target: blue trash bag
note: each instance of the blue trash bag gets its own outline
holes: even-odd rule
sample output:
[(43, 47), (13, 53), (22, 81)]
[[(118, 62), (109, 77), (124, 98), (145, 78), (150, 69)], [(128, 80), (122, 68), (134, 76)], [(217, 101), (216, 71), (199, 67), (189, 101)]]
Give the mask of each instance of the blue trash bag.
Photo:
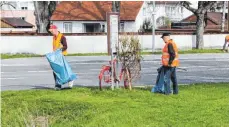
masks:
[(158, 73), (158, 75), (156, 81), (156, 85), (152, 88), (151, 92), (156, 93), (164, 93), (165, 92), (164, 75), (165, 77), (164, 73), (164, 69), (165, 68), (161, 67), (157, 69)]
[(69, 82), (74, 80), (77, 79), (77, 75), (73, 73), (70, 66), (63, 55), (62, 56), (62, 52), (61, 49), (57, 49), (56, 51), (49, 53), (46, 54), (46, 57), (49, 62), (52, 69), (56, 76), (56, 83), (60, 85), (62, 85)]

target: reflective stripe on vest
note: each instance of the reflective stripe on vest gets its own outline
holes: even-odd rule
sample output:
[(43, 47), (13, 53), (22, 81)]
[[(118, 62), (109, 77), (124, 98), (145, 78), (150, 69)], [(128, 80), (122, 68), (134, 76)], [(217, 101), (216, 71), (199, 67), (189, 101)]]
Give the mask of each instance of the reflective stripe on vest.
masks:
[[(61, 43), (61, 39), (63, 35), (64, 34), (59, 33), (56, 38), (54, 36), (53, 39), (53, 51), (57, 50), (58, 49), (63, 47), (63, 45)], [(62, 52), (63, 55), (67, 55), (67, 50), (66, 50)]]
[(175, 57), (171, 65), (172, 67), (176, 67), (179, 66), (178, 53), (178, 49), (175, 43), (171, 40), (169, 40), (169, 42), (165, 44), (165, 45), (162, 51), (162, 65), (164, 66), (168, 66), (169, 62), (170, 54), (169, 56), (168, 49), (168, 44), (170, 44), (170, 42), (173, 46), (173, 48), (175, 52)]

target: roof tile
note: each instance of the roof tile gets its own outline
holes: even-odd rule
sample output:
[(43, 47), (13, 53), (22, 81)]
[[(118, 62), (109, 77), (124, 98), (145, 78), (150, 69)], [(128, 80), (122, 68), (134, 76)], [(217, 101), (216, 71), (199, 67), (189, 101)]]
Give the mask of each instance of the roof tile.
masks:
[[(112, 8), (112, 2), (110, 1), (81, 1), (83, 2), (77, 1), (64, 1), (59, 3), (51, 18), (51, 20), (65, 20), (84, 21), (105, 21), (106, 19), (106, 12), (111, 12)], [(120, 20), (129, 20), (134, 21), (139, 12), (140, 8), (142, 7), (143, 1), (121, 1), (120, 4)]]

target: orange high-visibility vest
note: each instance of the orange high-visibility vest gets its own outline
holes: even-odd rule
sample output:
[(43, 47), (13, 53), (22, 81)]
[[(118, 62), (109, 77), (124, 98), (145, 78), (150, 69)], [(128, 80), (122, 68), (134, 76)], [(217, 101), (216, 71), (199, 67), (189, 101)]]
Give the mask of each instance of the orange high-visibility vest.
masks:
[[(57, 50), (58, 49), (63, 47), (62, 42), (61, 44), (61, 39), (63, 35), (63, 34), (60, 33), (56, 36), (58, 37), (53, 37), (53, 51)], [(66, 50), (62, 52), (63, 55), (67, 55), (67, 50)]]
[(178, 53), (178, 49), (174, 41), (172, 40), (168, 40), (170, 41), (166, 43), (162, 51), (163, 55), (162, 53), (162, 65), (164, 66), (168, 66), (169, 62), (170, 54), (169, 56), (168, 49), (168, 44), (172, 44), (173, 48), (175, 52), (175, 57), (171, 65), (171, 67), (175, 67), (179, 66)]
[(225, 39), (229, 44), (229, 36), (228, 34), (225, 38)]

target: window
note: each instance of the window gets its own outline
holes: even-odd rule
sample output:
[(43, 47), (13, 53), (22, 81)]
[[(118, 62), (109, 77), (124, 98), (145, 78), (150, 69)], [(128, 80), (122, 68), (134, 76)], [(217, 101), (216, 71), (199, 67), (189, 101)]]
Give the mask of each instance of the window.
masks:
[[(97, 32), (101, 32), (101, 27), (100, 23), (84, 23), (84, 32), (88, 33)], [(104, 27), (104, 31), (105, 29)], [(105, 25), (104, 26), (105, 27)], [(103, 27), (103, 26), (102, 26), (102, 27)]]
[(176, 8), (175, 7), (171, 7), (171, 15), (174, 16), (175, 16), (176, 10)]
[(168, 7), (166, 6), (165, 6), (165, 13), (169, 12), (168, 11)]
[(143, 8), (143, 16), (146, 16), (146, 8)]
[(180, 14), (178, 13), (180, 13), (180, 8), (178, 7), (176, 7), (176, 13)]
[(26, 7), (21, 7), (22, 10), (28, 10), (28, 8)]
[(64, 22), (64, 33), (72, 33), (72, 23), (70, 22)]
[(120, 32), (124, 32), (124, 26), (125, 28), (124, 22), (120, 22)]
[(20, 2), (21, 11), (22, 10), (28, 10), (28, 2)]

